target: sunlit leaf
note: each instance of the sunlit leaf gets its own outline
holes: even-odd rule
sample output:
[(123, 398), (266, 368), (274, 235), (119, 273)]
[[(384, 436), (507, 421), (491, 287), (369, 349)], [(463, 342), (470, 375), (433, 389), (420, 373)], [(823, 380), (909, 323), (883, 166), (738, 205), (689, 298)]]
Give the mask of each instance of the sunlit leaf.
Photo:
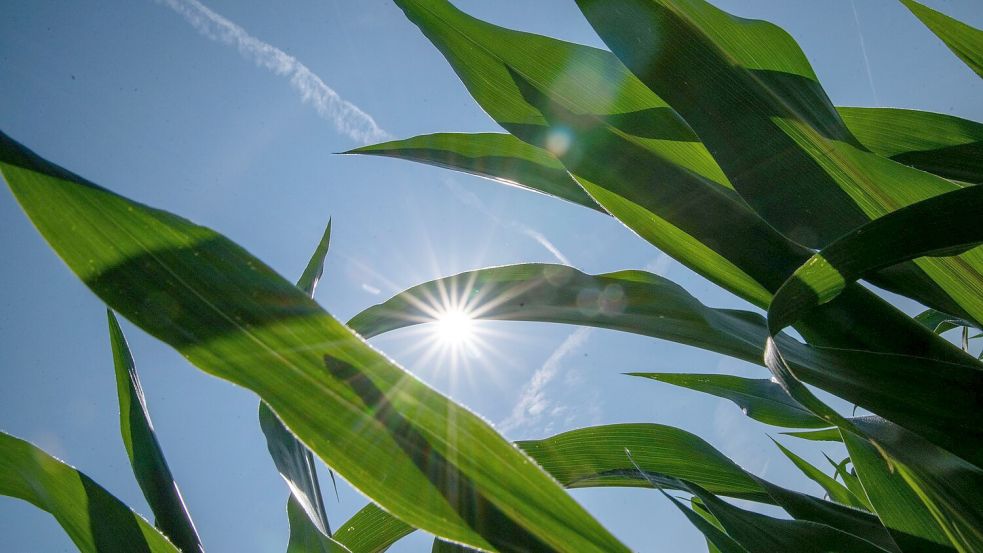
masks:
[(204, 551), (197, 532), (176, 482), (171, 473), (155, 434), (133, 358), (118, 322), (112, 311), (107, 310), (109, 333), (113, 356), (119, 403), (121, 435), (136, 479), (155, 517), (156, 526), (177, 546), (183, 551), (192, 553)]
[(295, 435), (355, 487), (406, 522), (438, 535), (486, 549), (573, 548), (584, 551), (621, 551), (625, 549), (550, 478), (477, 416), (437, 393), (379, 353), (270, 268), (221, 235), (176, 216), (125, 199), (45, 161), (3, 135), (0, 145), (0, 169), (23, 209), (49, 243), (81, 280), (110, 306), (149, 333), (171, 345), (201, 369), (258, 393)]
[(353, 553), (381, 553), (398, 540), (413, 532), (415, 529), (384, 511), (374, 504), (369, 503), (338, 528), (333, 538), (345, 546)]
[(947, 47), (978, 75), (983, 78), (983, 31), (975, 28), (912, 0), (901, 0), (901, 2), (937, 36), (945, 43)]
[(643, 377), (707, 393), (730, 400), (737, 404), (745, 415), (760, 422), (776, 426), (792, 428), (818, 428), (829, 425), (820, 419), (800, 405), (793, 399), (777, 384), (767, 379), (752, 379), (720, 374), (641, 373), (628, 373), (633, 376)]
[(108, 492), (85, 475), (27, 442), (0, 432), (0, 494), (24, 500), (53, 515), (80, 551), (84, 553), (176, 553), (180, 552), (160, 532)]

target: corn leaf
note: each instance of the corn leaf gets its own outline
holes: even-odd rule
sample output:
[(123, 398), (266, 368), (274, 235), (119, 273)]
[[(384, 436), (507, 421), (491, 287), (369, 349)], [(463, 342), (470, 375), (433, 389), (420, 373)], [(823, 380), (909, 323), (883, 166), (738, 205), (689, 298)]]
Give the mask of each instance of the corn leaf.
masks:
[(295, 495), (291, 495), (287, 504), (287, 512), (290, 529), (290, 535), (286, 553), (353, 553), (346, 547), (329, 537), (312, 523), (310, 516), (300, 504)]
[(0, 141), (0, 169), (19, 203), (48, 242), (85, 284), (111, 307), (154, 336), (171, 345), (201, 369), (258, 393), (296, 436), (357, 488), (402, 520), (440, 536), (484, 549), (513, 550), (527, 548), (621, 551), (625, 549), (549, 477), (475, 415), (426, 386), (379, 353), (270, 268), (221, 235), (176, 216), (125, 199), (45, 161), (4, 135)]
[(112, 311), (107, 310), (109, 333), (113, 356), (120, 412), (120, 428), (122, 437), (135, 477), (155, 517), (156, 526), (178, 547), (184, 552), (200, 552), (204, 550), (193, 522), (188, 512), (177, 484), (172, 475), (155, 434), (133, 358), (118, 322)]
[(948, 115), (907, 109), (884, 108), (837, 107), (837, 111), (848, 128), (864, 146), (873, 152), (903, 164), (953, 180), (973, 184), (983, 184), (983, 124)]
[(112, 495), (85, 475), (27, 442), (0, 432), (0, 494), (24, 500), (52, 514), (82, 553), (179, 553), (178, 549), (173, 545), (156, 529)]
[(865, 509), (865, 505), (852, 495), (854, 494), (844, 485), (838, 482), (785, 447), (778, 442), (773, 440), (775, 444), (786, 457), (808, 478), (816, 483), (825, 490), (830, 499), (838, 503), (860, 509)]
[(384, 511), (373, 503), (369, 503), (338, 528), (333, 538), (354, 553), (381, 553), (398, 540), (413, 532), (415, 529)]
[(727, 399), (737, 404), (745, 415), (760, 422), (776, 426), (791, 428), (820, 428), (828, 425), (795, 401), (777, 384), (767, 379), (752, 379), (720, 374), (639, 373), (628, 373), (632, 375), (647, 378), (699, 391)]
[(923, 5), (913, 0), (900, 0), (904, 5), (926, 26), (938, 37), (943, 41), (948, 48), (978, 75), (983, 77), (983, 31), (980, 30)]
[(777, 551), (794, 551), (806, 553), (827, 553), (833, 551), (840, 553), (882, 553), (886, 550), (866, 540), (828, 526), (810, 521), (778, 519), (738, 508), (723, 501), (699, 486), (691, 483), (683, 483), (683, 487), (701, 500), (720, 523), (730, 537), (740, 544), (750, 553), (773, 553)]
[[(819, 249), (848, 231), (912, 203), (958, 189), (951, 181), (911, 168), (868, 151), (850, 132), (825, 94), (804, 54), (787, 32), (767, 22), (737, 18), (703, 1), (661, 0), (577, 0), (580, 7), (604, 42), (635, 75), (668, 103), (692, 126), (743, 198), (769, 223), (794, 241)], [(974, 250), (952, 259), (923, 259), (894, 268), (884, 276), (928, 306), (978, 321), (983, 319), (983, 308), (970, 298), (983, 286), (983, 250)]]
[(526, 143), (509, 134), (495, 133), (464, 134), (460, 133), (438, 133), (362, 147), (344, 153), (383, 156), (411, 160), (436, 166), (453, 169), (488, 178), (504, 184), (510, 185), (556, 197), (599, 211), (605, 212), (569, 175), (561, 163), (548, 151)]
[[(280, 421), (266, 403), (261, 401), (258, 414), (260, 425), (266, 439), (268, 450), (278, 470), (290, 489), (291, 497), (288, 501), (287, 511), (290, 518), (291, 544), (309, 544), (315, 548), (328, 541), (324, 538), (331, 537), (331, 529), (325, 509), (313, 455)], [(330, 218), (323, 234), (296, 286), (313, 299), (317, 284), (322, 274), (324, 261), (330, 243), (331, 223)], [(307, 521), (294, 515), (297, 508), (306, 513)]]
[[(979, 225), (978, 216), (983, 210), (983, 187), (967, 187), (912, 205), (870, 223), (838, 240), (818, 253), (789, 279), (776, 294), (768, 313), (769, 330), (773, 335), (818, 305), (835, 297), (846, 285), (873, 270), (924, 255), (973, 246), (983, 241), (983, 225)], [(898, 394), (897, 401), (891, 400), (872, 410), (979, 466), (983, 466), (983, 433), (977, 424), (978, 414), (983, 406), (983, 372), (978, 362), (970, 357), (942, 368), (931, 368), (940, 362), (923, 358), (895, 359), (867, 352), (846, 352), (837, 355), (855, 358), (856, 366), (868, 371), (891, 371), (897, 374), (908, 373), (910, 378), (921, 382), (919, 395), (938, 395), (936, 408), (920, 409), (917, 401)], [(912, 383), (885, 379), (882, 385), (870, 392), (889, 395), (893, 386), (907, 386)], [(774, 371), (783, 372), (781, 345), (771, 352), (769, 367)], [(983, 297), (977, 293), (963, 303), (983, 305)], [(904, 364), (894, 370), (884, 365), (885, 361)], [(905, 232), (913, 228), (920, 228), (920, 232)]]
[(953, 551), (951, 544), (927, 507), (912, 488), (907, 485), (901, 475), (890, 467), (887, 462), (877, 451), (873, 444), (848, 432), (844, 432), (843, 437), (848, 450), (868, 499), (886, 528), (892, 533), (895, 541), (904, 553), (914, 552)]
[(787, 432), (782, 432), (781, 434), (807, 440), (818, 441), (833, 441), (838, 442), (842, 441), (838, 428), (828, 428), (824, 429), (811, 431)]

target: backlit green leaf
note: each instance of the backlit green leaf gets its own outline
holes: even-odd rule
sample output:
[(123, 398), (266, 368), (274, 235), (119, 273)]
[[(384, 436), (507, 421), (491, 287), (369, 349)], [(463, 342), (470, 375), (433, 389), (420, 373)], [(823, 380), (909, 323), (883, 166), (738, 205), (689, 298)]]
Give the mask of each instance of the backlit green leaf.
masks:
[(937, 36), (945, 43), (948, 48), (981, 77), (983, 77), (983, 31), (974, 28), (964, 23), (923, 5), (913, 0), (901, 0), (901, 2)]

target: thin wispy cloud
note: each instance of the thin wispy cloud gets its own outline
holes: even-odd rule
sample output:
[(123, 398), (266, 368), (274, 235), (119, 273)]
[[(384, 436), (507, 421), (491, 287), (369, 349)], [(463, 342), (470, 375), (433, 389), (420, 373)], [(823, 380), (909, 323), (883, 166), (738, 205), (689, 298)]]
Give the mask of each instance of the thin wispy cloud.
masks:
[(545, 416), (562, 414), (565, 410), (562, 406), (554, 405), (554, 401), (547, 397), (546, 388), (556, 377), (560, 370), (563, 361), (583, 345), (587, 340), (593, 329), (588, 327), (579, 327), (564, 340), (533, 375), (524, 390), (509, 416), (499, 424), (500, 431), (506, 432), (535, 424)]
[(210, 9), (197, 0), (156, 0), (180, 15), (202, 35), (214, 41), (236, 47), (241, 56), (278, 75), (287, 78), (292, 88), (299, 93), (303, 101), (313, 107), (320, 117), (332, 123), (339, 132), (360, 143), (368, 143), (391, 138), (375, 121), (372, 117), (350, 102), (343, 99), (318, 76), (296, 58), (269, 44), (251, 35), (243, 28)]
[(497, 224), (518, 232), (534, 240), (550, 253), (562, 264), (572, 266), (570, 260), (544, 235), (538, 231), (526, 225), (516, 221), (503, 219), (490, 211), (484, 204), (477, 195), (450, 179), (445, 179), (444, 183), (454, 196), (463, 203), (477, 210)]

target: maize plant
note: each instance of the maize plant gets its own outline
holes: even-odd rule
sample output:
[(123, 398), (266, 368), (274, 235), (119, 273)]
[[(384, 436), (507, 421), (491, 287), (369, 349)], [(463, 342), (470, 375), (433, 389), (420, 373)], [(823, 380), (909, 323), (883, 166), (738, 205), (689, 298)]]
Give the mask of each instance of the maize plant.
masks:
[[(393, 0), (448, 61), (475, 101), (506, 133), (438, 133), (362, 147), (347, 153), (398, 158), (461, 171), (562, 199), (615, 218), (640, 238), (757, 309), (710, 308), (668, 279), (638, 269), (591, 275), (570, 266), (532, 263), (479, 269), (419, 284), (342, 322), (312, 300), (329, 247), (330, 223), (296, 286), (226, 237), (181, 217), (125, 198), (40, 157), (7, 135), (0, 136), (0, 171), (25, 213), (62, 260), (106, 304), (117, 381), (122, 439), (135, 475), (155, 518), (149, 523), (85, 475), (21, 439), (0, 433), (0, 493), (22, 499), (52, 514), (81, 551), (205, 551), (155, 435), (134, 363), (115, 313), (174, 348), (200, 369), (259, 395), (259, 421), (276, 466), (289, 487), (290, 552), (380, 552), (417, 528), (436, 535), (433, 550), (616, 552), (628, 549), (563, 489), (608, 486), (649, 488), (669, 501), (704, 535), (711, 553), (824, 552), (853, 553), (983, 552), (983, 363), (968, 352), (983, 317), (983, 123), (917, 110), (833, 106), (793, 37), (769, 22), (738, 18), (703, 0), (576, 0), (608, 51), (500, 27), (475, 18), (444, 0)], [(827, 493), (821, 498), (783, 487), (748, 472), (695, 434), (649, 421), (582, 428), (541, 439), (510, 443), (479, 417), (426, 385), (365, 342), (368, 337), (434, 320), (424, 298), (447, 294), (464, 299), (469, 316), (480, 319), (547, 322), (609, 329), (689, 345), (762, 366), (758, 380), (719, 374), (635, 373), (631, 375), (731, 400), (753, 419), (804, 440), (842, 442), (850, 456), (833, 464), (832, 477), (779, 443), (780, 452)], [(911, 0), (900, 1), (972, 70), (983, 77), (983, 32)], [(318, 458), (373, 501), (332, 531), (316, 471)], [(909, 317), (864, 283), (905, 296), (925, 306), (924, 314)], [(584, 292), (617, 289), (616, 308), (584, 308)], [(776, 519), (725, 500), (740, 499), (776, 507), (786, 514)], [(817, 389), (864, 409), (860, 417), (829, 406)], [(960, 327), (963, 345), (940, 335)]]

